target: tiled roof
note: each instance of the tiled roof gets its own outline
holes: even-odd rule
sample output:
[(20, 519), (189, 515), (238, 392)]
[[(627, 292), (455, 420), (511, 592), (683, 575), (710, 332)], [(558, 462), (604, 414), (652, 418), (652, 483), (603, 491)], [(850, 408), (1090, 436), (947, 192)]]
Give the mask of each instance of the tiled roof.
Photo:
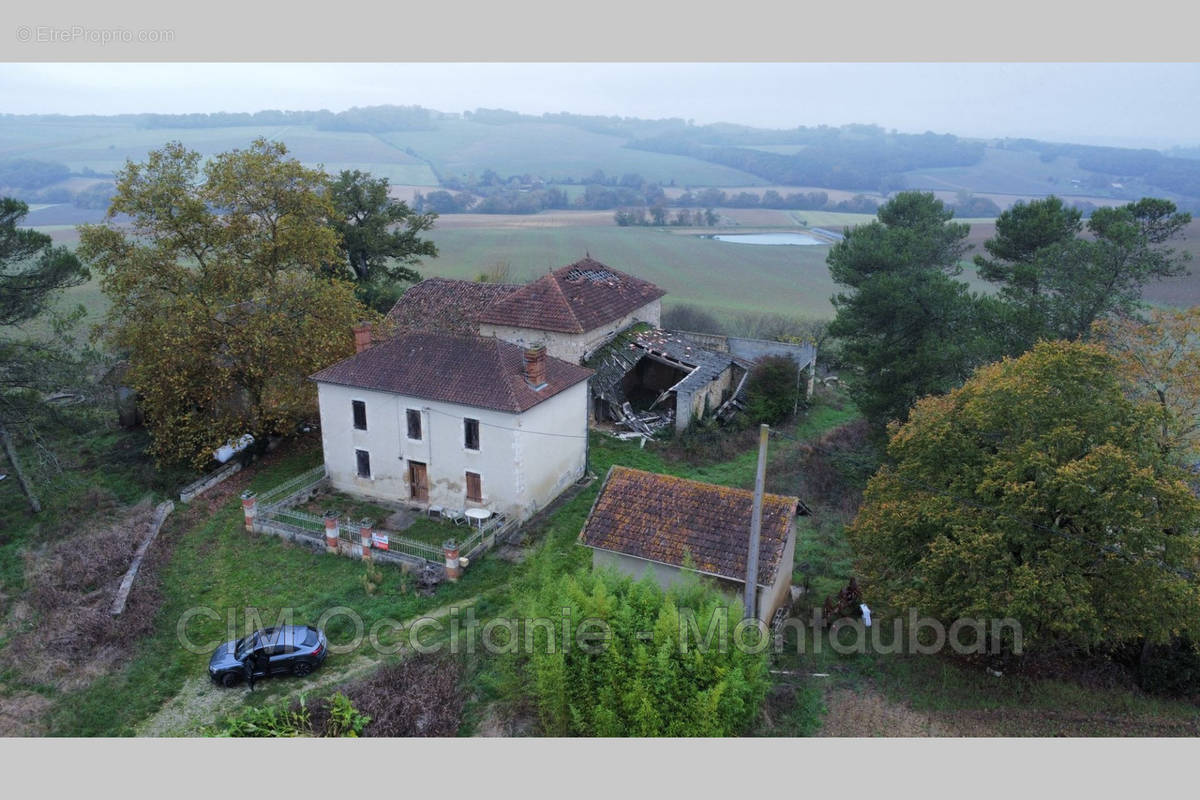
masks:
[(589, 257), (557, 270), (492, 303), (479, 315), (478, 322), (514, 327), (568, 333), (583, 333), (617, 320), (667, 293), (652, 283), (615, 270)]
[(387, 316), (395, 323), (397, 332), (436, 331), (466, 335), (478, 334), (478, 316), (488, 306), (520, 289), (521, 285), (485, 283), (441, 278), (429, 278), (409, 288), (397, 301)]
[(523, 375), (523, 352), (520, 347), (492, 337), (476, 337), (424, 332), (401, 334), (331, 366), (311, 376), (316, 381), (389, 392), (427, 399), (516, 413), (522, 412), (588, 378), (592, 371), (546, 355), (547, 385), (538, 392), (530, 387)]
[[(683, 566), (685, 552), (690, 553), (693, 567), (704, 573), (744, 582), (754, 493), (620, 466), (613, 466), (579, 537), (581, 544), (674, 566)], [(798, 498), (764, 494), (761, 525), (758, 584), (772, 585), (780, 568), (790, 569), (791, 565), (781, 565), (787, 535), (797, 510)]]

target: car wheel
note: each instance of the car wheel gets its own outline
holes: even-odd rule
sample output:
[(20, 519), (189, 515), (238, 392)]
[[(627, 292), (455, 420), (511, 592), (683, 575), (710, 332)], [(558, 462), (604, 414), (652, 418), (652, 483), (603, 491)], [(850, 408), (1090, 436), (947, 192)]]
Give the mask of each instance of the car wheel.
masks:
[(238, 682), (238, 678), (233, 672), (226, 672), (221, 679), (221, 684), (227, 688), (233, 687)]
[(292, 670), (293, 674), (300, 677), (306, 676), (311, 673), (313, 668), (311, 664), (306, 662), (300, 662), (295, 664)]

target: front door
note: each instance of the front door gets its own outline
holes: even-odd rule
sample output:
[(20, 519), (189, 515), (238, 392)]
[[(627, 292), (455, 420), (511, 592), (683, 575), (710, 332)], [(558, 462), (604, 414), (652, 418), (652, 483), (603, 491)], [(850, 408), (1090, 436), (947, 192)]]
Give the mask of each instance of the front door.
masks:
[(428, 502), (429, 496), (429, 490), (426, 464), (419, 462), (409, 461), (409, 473), (410, 495), (411, 499), (420, 502)]

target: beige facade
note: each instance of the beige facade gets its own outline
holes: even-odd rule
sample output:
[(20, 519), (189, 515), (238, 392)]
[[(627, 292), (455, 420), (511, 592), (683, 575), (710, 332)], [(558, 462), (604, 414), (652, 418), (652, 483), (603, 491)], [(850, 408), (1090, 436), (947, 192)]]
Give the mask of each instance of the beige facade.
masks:
[(603, 326), (578, 334), (574, 334), (498, 325), (480, 322), (479, 333), (483, 336), (493, 336), (523, 347), (541, 343), (546, 346), (548, 355), (578, 364), (589, 354), (609, 341), (619, 333), (635, 323), (644, 322), (659, 327), (661, 319), (661, 299), (656, 299), (626, 315)]
[[(437, 506), (457, 510), (479, 507), (525, 519), (550, 502), (571, 483), (583, 477), (586, 460), (588, 389), (585, 380), (518, 414), (329, 383), (317, 383), (325, 462), (332, 487), (352, 494), (422, 507)], [(365, 404), (366, 430), (355, 429), (353, 402)], [(481, 499), (468, 499), (468, 472), (479, 476)], [(467, 448), (467, 420), (473, 420), (478, 434), (478, 448)], [(409, 411), (419, 420), (419, 437), (409, 437)], [(367, 454), (369, 475), (360, 475), (359, 450)], [(424, 488), (413, 484), (413, 474), (425, 474)]]

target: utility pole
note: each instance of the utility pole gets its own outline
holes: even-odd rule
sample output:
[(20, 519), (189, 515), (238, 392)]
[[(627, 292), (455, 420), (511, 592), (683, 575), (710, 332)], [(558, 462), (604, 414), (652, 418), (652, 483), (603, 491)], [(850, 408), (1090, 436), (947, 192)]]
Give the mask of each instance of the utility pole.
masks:
[(760, 435), (757, 468), (751, 522), (749, 549), (747, 556), (747, 571), (744, 594), (745, 604), (745, 618), (749, 619), (757, 617), (757, 581), (761, 526), (762, 506), (765, 478), (766, 458), (769, 428), (765, 423), (760, 428)]

